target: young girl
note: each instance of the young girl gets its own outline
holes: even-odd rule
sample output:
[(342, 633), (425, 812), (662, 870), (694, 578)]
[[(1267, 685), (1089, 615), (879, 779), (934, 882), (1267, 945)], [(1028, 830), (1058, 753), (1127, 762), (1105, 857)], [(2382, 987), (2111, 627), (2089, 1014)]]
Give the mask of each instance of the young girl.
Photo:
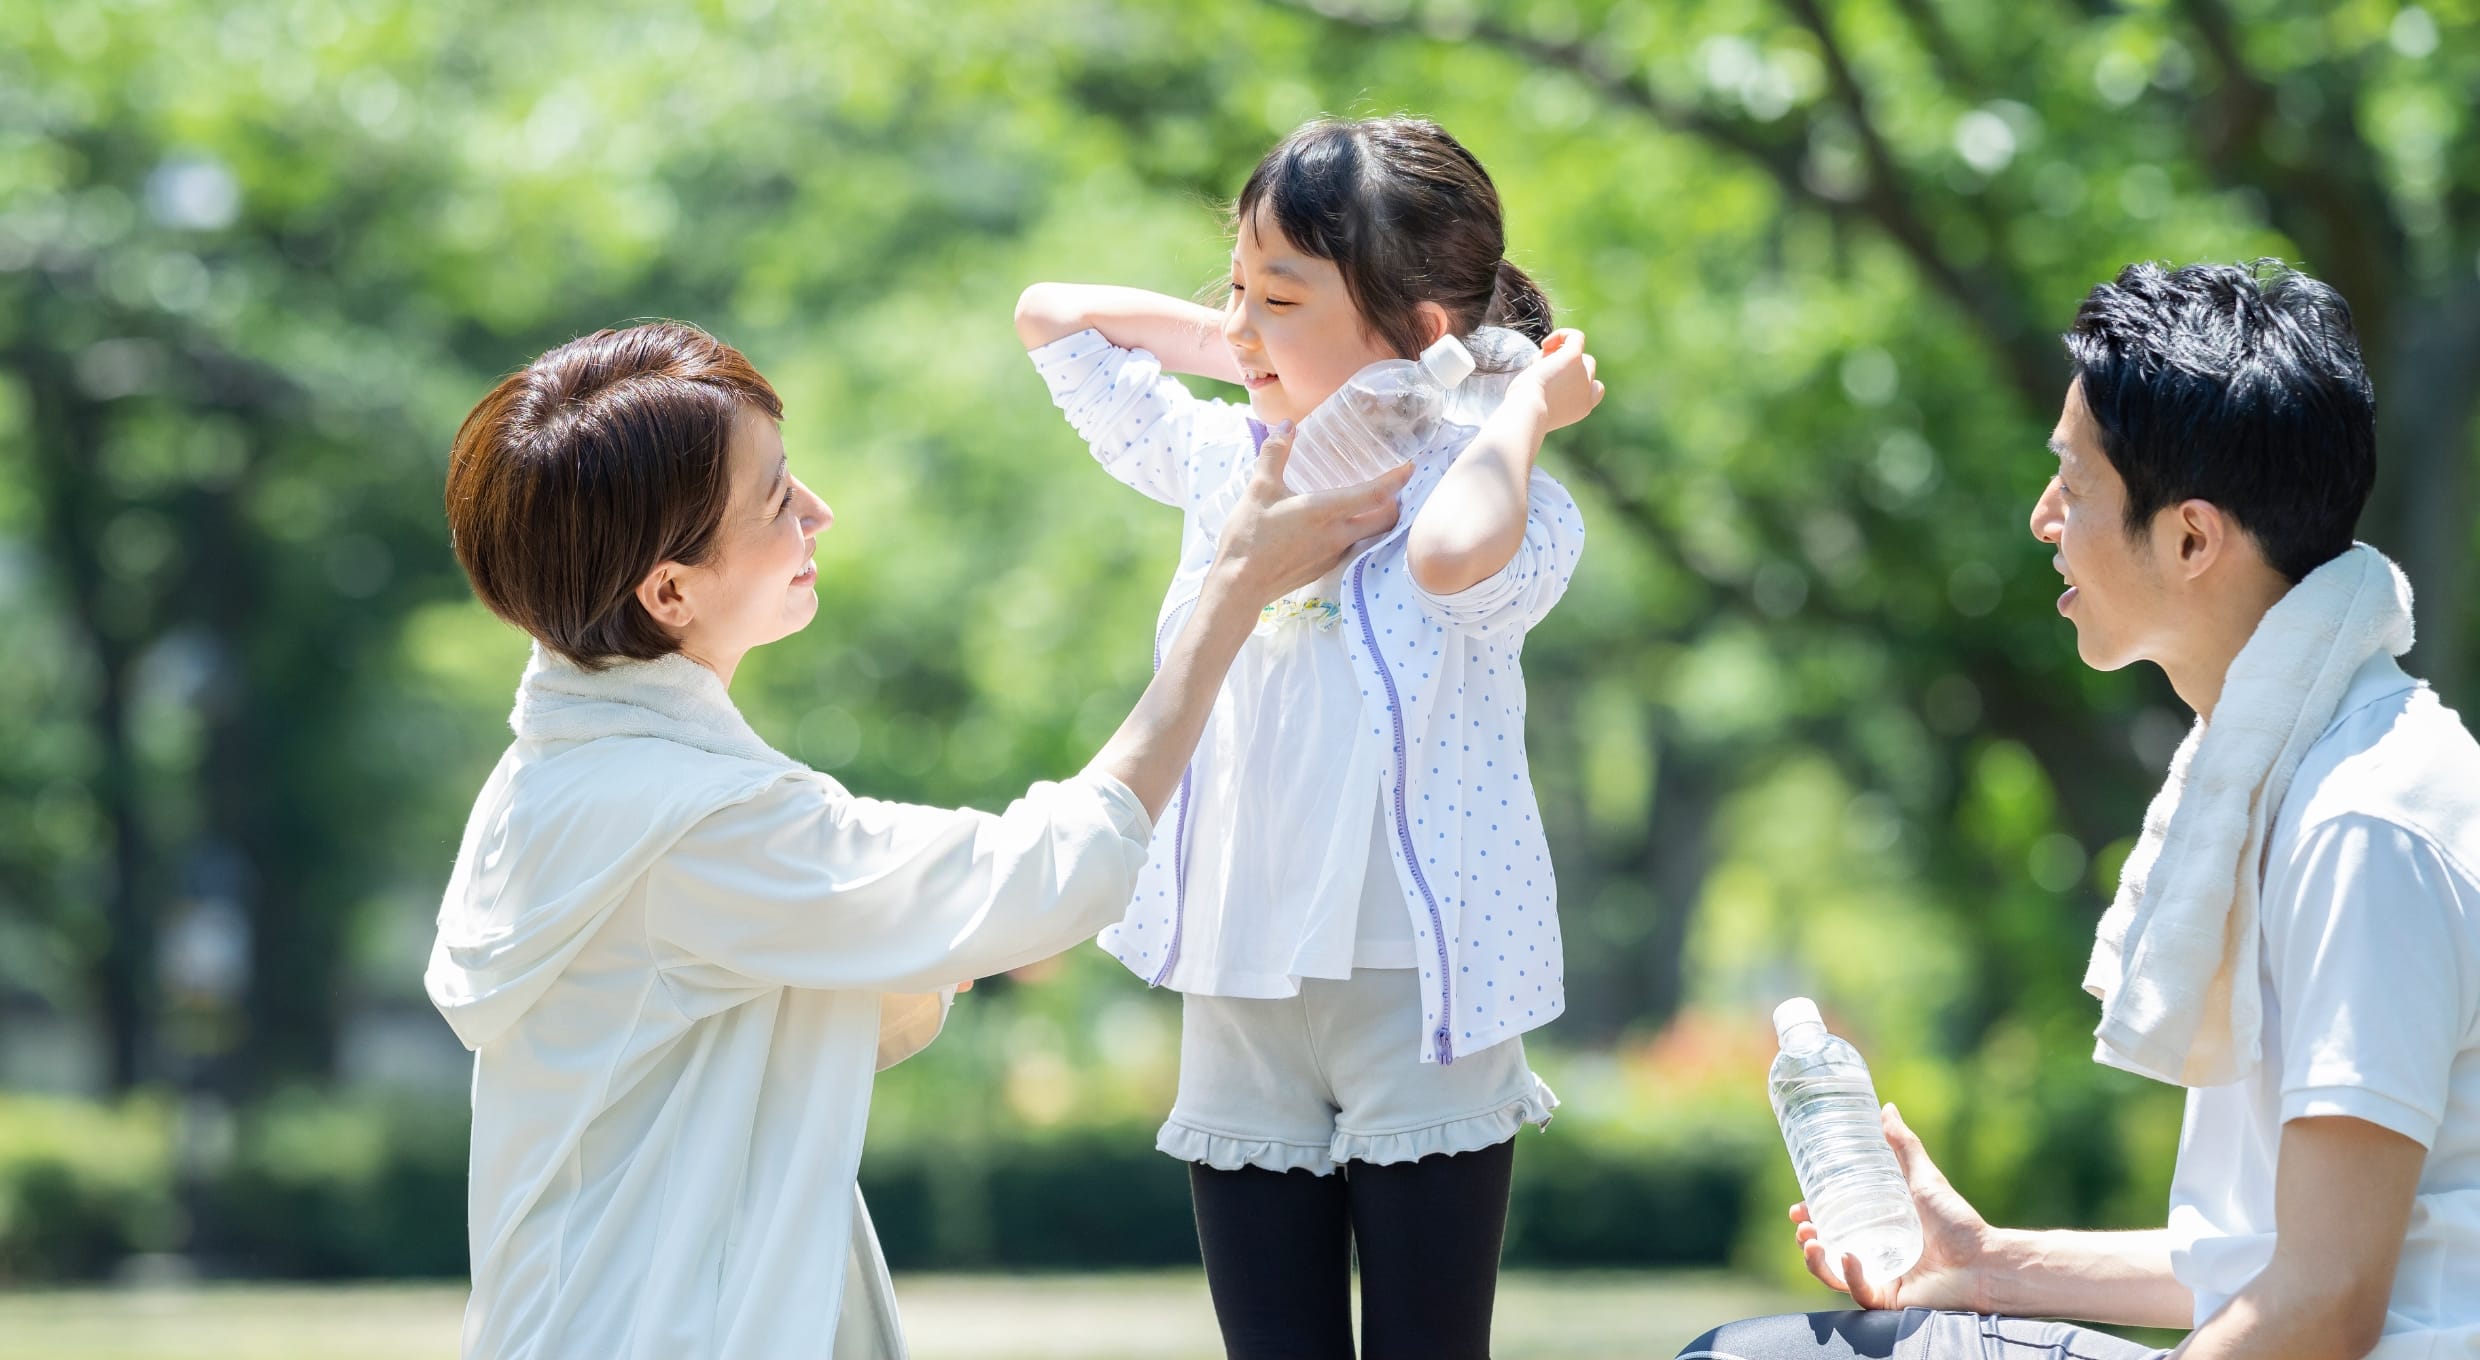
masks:
[[(1349, 1271), (1357, 1247), (1366, 1356), (1485, 1356), (1516, 1131), (1548, 1120), (1556, 1099), (1529, 1070), (1519, 1037), (1563, 1009), (1553, 877), (1526, 768), (1521, 643), (1566, 589), (1583, 541), (1573, 500), (1533, 464), (1545, 433), (1583, 418), (1602, 395), (1578, 332), (1549, 333), (1549, 302), (1505, 256), (1498, 195), (1479, 161), (1435, 123), (1389, 119), (1305, 125), (1264, 157), (1236, 202), (1230, 298), (1222, 312), (1124, 287), (1036, 284), (1019, 303), (1015, 324), (1057, 402), (1108, 472), (1185, 513), (1182, 552), (1157, 635), (1174, 636), (1212, 559), (1220, 515), (1260, 455), (1283, 457), (1295, 423), (1364, 366), (1493, 324), (1549, 343), (1479, 429), (1450, 423), (1413, 461), (1398, 523), (1325, 579), (1272, 605), (1226, 681), (1180, 795), (1162, 821), (1131, 912), (1101, 943), (1139, 976), (1184, 993), (1180, 1089), (1157, 1146), (1188, 1163), (1204, 1261), (1231, 1356), (1352, 1356)], [(1198, 374), (1246, 386), (1249, 409), (1197, 398), (1166, 373)]]

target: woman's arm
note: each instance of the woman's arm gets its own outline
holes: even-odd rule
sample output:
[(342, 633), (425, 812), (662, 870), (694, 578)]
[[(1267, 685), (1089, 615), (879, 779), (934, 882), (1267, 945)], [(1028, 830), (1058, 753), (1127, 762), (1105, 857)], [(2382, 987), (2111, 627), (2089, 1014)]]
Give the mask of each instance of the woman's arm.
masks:
[(1014, 315), (1016, 332), (1028, 351), (1089, 328), (1098, 331), (1115, 346), (1152, 352), (1167, 371), (1239, 383), (1239, 368), (1222, 336), (1223, 314), (1215, 309), (1145, 290), (1110, 285), (1043, 282), (1028, 287), (1019, 298)]
[(852, 798), (824, 781), (787, 778), (760, 797), (707, 819), (659, 862), (649, 909), (649, 931), (676, 954), (668, 968), (711, 965), (773, 986), (915, 992), (1021, 966), (1086, 940), (1125, 911), (1145, 849), (1147, 826), (1169, 804), (1221, 687), (1224, 673), (1266, 602), (1331, 570), (1351, 545), (1392, 525), (1406, 468), (1354, 489), (1289, 497), (1280, 484), (1289, 438), (1277, 435), (1227, 522), (1200, 603), (1129, 718), (1076, 781), (1035, 787), (1002, 814)]
[(1407, 537), (1408, 568), (1419, 588), (1438, 597), (1458, 594), (1505, 568), (1522, 544), (1527, 524), (1528, 486), (1545, 435), (1583, 419), (1601, 400), (1604, 386), (1594, 379), (1595, 360), (1585, 351), (1582, 332), (1564, 329), (1553, 334), (1539, 359), (1515, 379), (1501, 404), (1469, 446), (1455, 460), (1421, 510)]

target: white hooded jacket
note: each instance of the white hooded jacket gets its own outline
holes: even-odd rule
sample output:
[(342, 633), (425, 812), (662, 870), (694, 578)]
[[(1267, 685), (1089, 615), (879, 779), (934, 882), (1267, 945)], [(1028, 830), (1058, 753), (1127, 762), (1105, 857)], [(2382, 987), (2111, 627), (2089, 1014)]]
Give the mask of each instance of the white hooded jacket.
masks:
[(1002, 815), (871, 801), (771, 750), (747, 727), (713, 673), (680, 656), (586, 672), (537, 649), (510, 720), (517, 737), (477, 799), (442, 906), (426, 986), (475, 1059), (469, 1219), (472, 1282), (463, 1353), (501, 1360), (902, 1355), (890, 1289), (855, 1187), (873, 1073), (935, 1037), (956, 982), (1021, 966), (1086, 939), (1125, 910), (1152, 828), (1134, 794), (1106, 776), (1036, 786)]

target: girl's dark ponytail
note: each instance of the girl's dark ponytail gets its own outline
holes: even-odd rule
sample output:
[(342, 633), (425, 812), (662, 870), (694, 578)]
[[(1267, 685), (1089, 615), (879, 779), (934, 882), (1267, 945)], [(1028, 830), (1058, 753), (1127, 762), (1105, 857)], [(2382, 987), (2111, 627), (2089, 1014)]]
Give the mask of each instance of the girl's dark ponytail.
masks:
[(1502, 257), (1497, 263), (1495, 283), (1489, 305), (1482, 321), (1483, 325), (1504, 327), (1522, 334), (1538, 345), (1546, 341), (1553, 330), (1552, 305), (1543, 290), (1521, 269)]

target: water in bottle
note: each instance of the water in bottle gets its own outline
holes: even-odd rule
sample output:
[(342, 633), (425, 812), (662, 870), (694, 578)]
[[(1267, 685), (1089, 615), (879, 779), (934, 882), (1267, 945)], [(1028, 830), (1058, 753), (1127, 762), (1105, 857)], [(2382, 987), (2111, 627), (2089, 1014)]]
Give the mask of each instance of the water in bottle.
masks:
[(1474, 357), (1455, 336), (1444, 336), (1415, 360), (1386, 360), (1366, 366), (1302, 419), (1285, 472), (1285, 485), (1294, 492), (1333, 490), (1365, 482), (1416, 456), (1434, 439), (1447, 406), (1449, 393), (1475, 370)]
[(1827, 1031), (1814, 1001), (1795, 997), (1776, 1008), (1774, 1019), (1781, 1050), (1769, 1074), (1769, 1093), (1812, 1221), (1828, 1257), (1839, 1273), (1845, 1255), (1858, 1257), (1871, 1283), (1889, 1286), (1917, 1263), (1923, 1250), (1922, 1229), (1911, 1193), (1885, 1134), (1869, 1070), (1854, 1046)]

